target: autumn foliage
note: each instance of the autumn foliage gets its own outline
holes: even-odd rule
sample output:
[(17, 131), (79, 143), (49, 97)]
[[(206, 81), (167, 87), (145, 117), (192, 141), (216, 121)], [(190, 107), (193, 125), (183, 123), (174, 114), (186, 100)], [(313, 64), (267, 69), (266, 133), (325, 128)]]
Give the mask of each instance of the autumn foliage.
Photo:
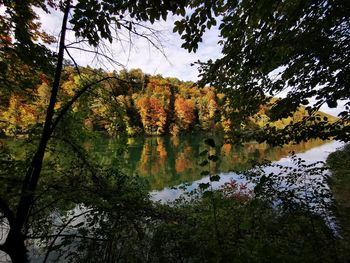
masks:
[[(258, 114), (247, 118), (244, 124), (235, 123), (231, 115), (235, 113), (229, 99), (223, 93), (219, 93), (212, 87), (199, 87), (190, 82), (184, 82), (174, 78), (165, 78), (159, 75), (153, 76), (145, 74), (139, 68), (130, 71), (112, 72), (97, 71), (90, 68), (81, 68), (79, 76), (72, 67), (66, 67), (62, 79), (60, 92), (55, 109), (59, 112), (64, 105), (87, 83), (92, 82), (97, 78), (108, 76), (115, 78), (110, 81), (96, 85), (94, 90), (72, 105), (69, 115), (90, 131), (104, 131), (113, 136), (125, 133), (129, 136), (134, 136), (138, 134), (155, 135), (171, 134), (175, 136), (183, 133), (203, 131), (208, 132), (221, 132), (225, 134), (232, 132), (233, 126), (243, 129), (258, 129), (268, 125), (278, 128), (282, 128), (292, 122), (299, 122), (308, 114), (302, 106), (292, 117), (285, 118), (274, 122), (269, 122), (269, 105), (262, 105)], [(1, 119), (0, 128), (0, 133), (6, 136), (12, 136), (25, 137), (29, 130), (43, 123), (42, 114), (46, 109), (49, 99), (50, 79), (41, 71), (37, 76), (38, 80), (35, 85), (28, 86), (26, 95), (13, 95), (1, 101), (0, 114)]]

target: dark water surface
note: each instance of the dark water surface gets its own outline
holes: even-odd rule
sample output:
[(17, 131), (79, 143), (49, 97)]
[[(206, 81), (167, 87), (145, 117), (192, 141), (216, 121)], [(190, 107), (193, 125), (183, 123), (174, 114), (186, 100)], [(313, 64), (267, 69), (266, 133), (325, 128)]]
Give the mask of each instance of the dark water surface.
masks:
[[(229, 173), (233, 171), (239, 171), (246, 170), (253, 167), (256, 162), (261, 162), (265, 160), (272, 161), (278, 161), (286, 157), (292, 152), (299, 154), (322, 146), (333, 145), (329, 151), (334, 151), (334, 142), (317, 140), (312, 140), (298, 144), (289, 144), (282, 147), (273, 147), (266, 144), (251, 143), (247, 143), (241, 146), (224, 143), (222, 139), (218, 138), (214, 138), (217, 145), (216, 149), (211, 149), (203, 142), (208, 137), (201, 135), (190, 135), (178, 137), (159, 137), (116, 139), (101, 138), (95, 141), (86, 143), (84, 147), (91, 152), (96, 160), (101, 164), (105, 166), (112, 166), (120, 169), (127, 174), (136, 174), (147, 179), (150, 185), (151, 190), (157, 191), (184, 183), (190, 183), (199, 180), (203, 177), (200, 173), (204, 170), (199, 164), (203, 159), (199, 153), (206, 149), (210, 150), (210, 154), (216, 154), (219, 158), (218, 162), (211, 164), (211, 170), (217, 173)], [(315, 160), (317, 160), (317, 150), (314, 153)]]

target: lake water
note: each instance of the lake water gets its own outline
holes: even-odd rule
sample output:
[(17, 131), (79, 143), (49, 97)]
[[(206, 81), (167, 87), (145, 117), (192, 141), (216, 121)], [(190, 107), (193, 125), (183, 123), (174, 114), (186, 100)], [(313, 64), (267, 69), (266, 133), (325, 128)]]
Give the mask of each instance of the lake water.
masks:
[[(209, 182), (208, 176), (201, 176), (201, 172), (205, 169), (198, 164), (204, 159), (199, 154), (204, 150), (209, 150), (210, 154), (216, 154), (219, 158), (217, 162), (211, 164), (211, 171), (220, 175), (220, 182), (213, 182), (213, 187), (217, 188), (232, 179), (241, 183), (246, 183), (247, 179), (239, 172), (253, 168), (255, 163), (266, 160), (283, 165), (291, 165), (290, 153), (295, 152), (297, 156), (304, 158), (306, 162), (325, 161), (328, 155), (344, 144), (336, 141), (327, 141), (313, 140), (295, 145), (291, 144), (280, 147), (272, 147), (266, 144), (249, 143), (239, 146), (224, 143), (221, 138), (215, 138), (217, 147), (211, 149), (204, 143), (205, 137), (201, 135), (192, 136), (172, 137), (128, 138), (119, 139), (99, 138), (84, 144), (85, 149), (89, 151), (97, 162), (106, 167), (115, 167), (130, 175), (135, 174), (145, 178), (149, 182), (151, 198), (156, 201), (172, 201), (180, 196), (185, 191), (189, 191), (197, 188), (199, 184)], [(334, 221), (330, 218), (329, 224), (332, 228)], [(6, 261), (7, 257), (0, 254), (0, 258)], [(187, 183), (183, 189), (177, 187)]]
[[(344, 145), (343, 143), (336, 141), (331, 141), (320, 145), (316, 145), (312, 148), (307, 148), (303, 151), (296, 153), (296, 156), (301, 158), (308, 164), (320, 161), (325, 161), (330, 153), (335, 151)], [(189, 183), (186, 187), (166, 187), (161, 190), (155, 190), (151, 192), (151, 196), (153, 200), (158, 201), (173, 201), (181, 196), (184, 192), (188, 192), (198, 188), (199, 184), (209, 182), (209, 176), (206, 176), (202, 178)], [(246, 176), (239, 172), (224, 172), (222, 171), (218, 173), (220, 176), (220, 182), (213, 182), (213, 188), (216, 189), (220, 187), (224, 184), (233, 180), (239, 184), (247, 185), (253, 190), (254, 185), (248, 180)], [(288, 154), (283, 157), (279, 159), (275, 160), (270, 160), (274, 166), (275, 164), (284, 166), (293, 167), (294, 165), (291, 159)], [(276, 167), (269, 166), (264, 168), (264, 170), (267, 174), (271, 172), (277, 172)], [(275, 148), (276, 151), (283, 150), (281, 149)], [(309, 191), (313, 191), (314, 189), (309, 188)], [(307, 145), (312, 145), (310, 141)], [(322, 178), (318, 178), (321, 179), (322, 182)], [(327, 185), (327, 189), (329, 189)]]
[(208, 147), (203, 141), (207, 138), (202, 135), (188, 135), (190, 136), (172, 137), (159, 137), (116, 139), (99, 138), (92, 143), (86, 143), (85, 147), (92, 153), (97, 161), (104, 166), (112, 166), (117, 167), (127, 174), (136, 174), (147, 179), (150, 185), (151, 195), (154, 200), (172, 200), (180, 195), (183, 191), (173, 188), (185, 183), (189, 184), (188, 190), (194, 188), (200, 183), (209, 181), (208, 177), (202, 176), (201, 172), (205, 169), (198, 164), (204, 159), (199, 154), (204, 150), (209, 150), (211, 154), (215, 154), (220, 158), (217, 162), (211, 164), (211, 172), (219, 174), (221, 178), (219, 183), (215, 183), (220, 185), (228, 181), (232, 178), (236, 180), (243, 180), (239, 175), (239, 171), (245, 171), (251, 168), (258, 162), (269, 161), (281, 164), (287, 164), (291, 162), (289, 155), (292, 152), (309, 162), (314, 161), (325, 161), (329, 153), (342, 146), (342, 143), (335, 141), (330, 141), (312, 140), (298, 144), (289, 144), (282, 147), (273, 147), (266, 144), (249, 143), (239, 146), (226, 143), (220, 138), (214, 138), (217, 146), (215, 149)]

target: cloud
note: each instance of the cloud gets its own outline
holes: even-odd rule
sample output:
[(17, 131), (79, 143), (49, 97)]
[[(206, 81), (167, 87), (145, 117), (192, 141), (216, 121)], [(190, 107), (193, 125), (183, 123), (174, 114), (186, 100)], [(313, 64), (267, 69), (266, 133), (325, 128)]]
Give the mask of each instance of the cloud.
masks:
[[(196, 53), (190, 53), (181, 47), (182, 41), (178, 34), (172, 32), (174, 23), (179, 17), (169, 17), (167, 21), (155, 22), (154, 24), (146, 23), (144, 25), (158, 31), (155, 37), (150, 36), (153, 42), (159, 49), (155, 48), (151, 43), (144, 38), (135, 36), (130, 39), (127, 33), (119, 32), (121, 37), (120, 41), (116, 41), (111, 44), (107, 43), (99, 49), (99, 52), (104, 52), (118, 63), (113, 63), (101, 57), (95, 55), (91, 52), (86, 52), (76, 49), (70, 49), (70, 53), (79, 65), (103, 68), (107, 70), (119, 70), (122, 68), (130, 69), (135, 68), (139, 68), (146, 73), (153, 74), (160, 74), (166, 77), (175, 77), (185, 81), (194, 81), (198, 80), (198, 72), (197, 67), (190, 64), (199, 60), (204, 61), (218, 58), (221, 54), (221, 48), (218, 44), (219, 38), (219, 29), (215, 27), (205, 33), (202, 40)], [(58, 38), (60, 31), (63, 14), (52, 9), (50, 14), (46, 14), (42, 10), (37, 9), (44, 30)], [(326, 106), (322, 106), (321, 110), (335, 116), (344, 109), (345, 102), (341, 102), (337, 108), (331, 109)], [(68, 31), (67, 36), (67, 42), (76, 41), (73, 31)], [(86, 45), (78, 45), (77, 47), (94, 51)], [(144, 28), (139, 28), (141, 33), (150, 33)], [(57, 44), (50, 47), (50, 48), (57, 51)], [(283, 97), (285, 94), (277, 94)]]
[[(182, 80), (195, 81), (198, 79), (198, 69), (190, 64), (199, 60), (204, 61), (217, 58), (220, 54), (221, 48), (217, 45), (218, 37), (218, 30), (215, 28), (204, 35), (203, 40), (196, 53), (189, 53), (181, 47), (182, 42), (180, 36), (176, 33), (172, 32), (174, 23), (178, 17), (169, 17), (168, 21), (156, 22), (153, 24), (147, 23), (144, 25), (150, 27), (157, 31), (157, 36), (151, 37), (153, 42), (159, 49), (155, 47), (148, 41), (144, 38), (135, 36), (132, 37), (130, 43), (127, 35), (121, 31), (121, 41), (117, 41), (112, 44), (106, 43), (104, 47), (100, 51), (106, 51), (108, 55), (128, 69), (135, 68), (141, 68), (145, 73), (156, 74), (160, 74), (166, 77), (176, 77)], [(89, 65), (95, 67), (101, 67), (110, 70), (119, 70), (121, 67), (116, 64), (109, 63), (108, 60), (101, 58), (97, 59), (95, 55), (91, 53), (87, 53), (77, 49), (70, 49), (70, 53), (74, 58), (78, 64), (84, 66)], [(58, 11), (52, 10), (49, 15), (38, 9), (37, 11), (41, 20), (43, 29), (58, 38), (60, 31), (62, 18), (62, 14)], [(76, 41), (75, 37), (72, 31), (68, 31), (67, 38), (67, 42)], [(139, 28), (141, 33), (150, 33), (145, 29)], [(92, 51), (91, 48), (83, 45), (78, 48), (86, 48)], [(57, 46), (50, 46), (51, 49), (56, 50)]]

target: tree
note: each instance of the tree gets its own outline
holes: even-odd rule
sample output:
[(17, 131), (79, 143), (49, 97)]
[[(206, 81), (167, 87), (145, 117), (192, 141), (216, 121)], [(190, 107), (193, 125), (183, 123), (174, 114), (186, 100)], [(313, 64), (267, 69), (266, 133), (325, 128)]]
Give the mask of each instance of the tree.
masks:
[[(327, 138), (331, 137), (343, 140), (349, 140), (350, 136), (349, 118), (350, 114), (350, 81), (349, 76), (350, 66), (350, 37), (349, 33), (350, 25), (350, 5), (348, 1), (334, 0), (298, 1), (255, 1), (251, 0), (235, 1), (207, 1), (203, 2), (193, 1), (191, 5), (194, 11), (192, 15), (177, 21), (174, 31), (178, 31), (184, 41), (183, 47), (191, 51), (196, 50), (204, 32), (219, 21), (219, 27), (221, 39), (219, 43), (222, 47), (223, 56), (215, 61), (210, 60), (206, 63), (200, 63), (201, 77), (202, 84), (210, 84), (217, 87), (221, 87), (231, 98), (233, 110), (238, 110), (233, 123), (242, 122), (246, 116), (254, 115), (259, 109), (259, 105), (264, 104), (268, 95), (276, 96), (282, 91), (287, 91), (287, 96), (277, 101), (270, 110), (270, 116), (274, 120), (290, 116), (301, 104), (306, 105), (310, 116), (299, 122), (286, 126), (281, 132), (267, 126), (264, 134), (255, 134), (255, 139), (266, 140), (273, 142), (285, 142), (291, 139), (298, 141), (313, 137)], [(313, 122), (319, 117), (314, 114), (324, 103), (333, 109), (342, 100), (347, 100), (345, 110), (339, 114), (340, 120), (335, 123), (330, 123), (325, 119), (318, 123)]]
[[(75, 92), (73, 97), (59, 111), (55, 111), (60, 89), (60, 84), (64, 62), (65, 52), (74, 61), (69, 52), (69, 47), (66, 43), (66, 34), (68, 27), (72, 29), (80, 42), (85, 42), (96, 48), (104, 40), (112, 41), (117, 39), (114, 35), (122, 29), (139, 36), (144, 37), (153, 43), (149, 36), (139, 33), (138, 28), (149, 29), (142, 22), (154, 22), (155, 20), (166, 19), (169, 12), (173, 14), (184, 14), (185, 1), (146, 1), (110, 1), (78, 0), (73, 4), (71, 0), (60, 1), (26, 0), (24, 1), (1, 1), (0, 5), (5, 7), (6, 16), (1, 16), (1, 26), (5, 28), (7, 34), (5, 37), (1, 36), (1, 41), (5, 40), (5, 45), (1, 44), (2, 68), (8, 69), (12, 62), (11, 58), (7, 60), (8, 49), (13, 50), (16, 57), (22, 64), (29, 64), (34, 70), (43, 65), (49, 65), (44, 69), (54, 68), (53, 80), (51, 84), (50, 98), (45, 115), (45, 120), (37, 148), (23, 178), (21, 191), (17, 204), (11, 206), (5, 198), (1, 197), (0, 202), (1, 213), (7, 219), (10, 228), (5, 242), (0, 247), (4, 251), (10, 256), (13, 262), (27, 262), (27, 257), (25, 243), (25, 237), (28, 230), (28, 220), (32, 210), (43, 165), (44, 156), (49, 142), (53, 135), (57, 126), (69, 109), (85, 92), (96, 84), (110, 78), (106, 77), (85, 85)], [(49, 13), (48, 7), (54, 7), (60, 10), (63, 14), (58, 53), (54, 55), (43, 46), (33, 32), (36, 17), (33, 9), (34, 5)], [(9, 36), (13, 31), (15, 42), (12, 47)]]
[(159, 99), (152, 97), (151, 98), (143, 97), (138, 100), (137, 103), (139, 110), (144, 130), (146, 134), (152, 135), (156, 135), (163, 134), (164, 132), (167, 116), (165, 111), (159, 100)]
[(187, 100), (183, 98), (179, 97), (175, 99), (175, 124), (179, 126), (180, 129), (185, 131), (188, 130), (191, 125), (193, 125), (195, 118), (195, 113), (194, 115), (195, 107), (194, 103), (192, 100), (188, 99)]
[(206, 88), (202, 90), (204, 94), (197, 100), (198, 114), (199, 121), (202, 129), (205, 130), (209, 130), (214, 128), (218, 107), (216, 100), (216, 95), (215, 93), (212, 89)]

